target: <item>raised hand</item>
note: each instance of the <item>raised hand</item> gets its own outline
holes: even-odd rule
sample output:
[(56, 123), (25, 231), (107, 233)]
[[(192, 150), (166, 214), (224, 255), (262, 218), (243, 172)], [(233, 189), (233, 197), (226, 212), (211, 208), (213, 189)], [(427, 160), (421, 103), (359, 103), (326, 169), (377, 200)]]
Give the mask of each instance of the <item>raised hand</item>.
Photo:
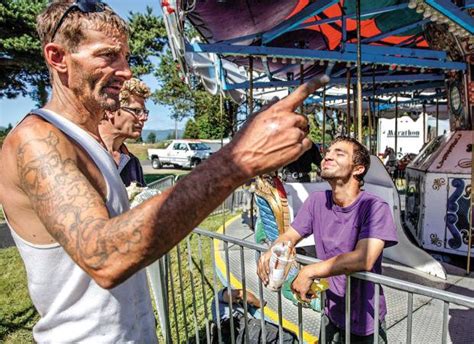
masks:
[(329, 81), (329, 76), (324, 75), (300, 86), (292, 93), (281, 100), (270, 105), (258, 113), (249, 118), (246, 124), (238, 133), (229, 146), (232, 161), (241, 172), (248, 178), (275, 170), (295, 160), (302, 154), (311, 147), (311, 142), (307, 137), (308, 119), (304, 115), (294, 112), (304, 101), (310, 95)]

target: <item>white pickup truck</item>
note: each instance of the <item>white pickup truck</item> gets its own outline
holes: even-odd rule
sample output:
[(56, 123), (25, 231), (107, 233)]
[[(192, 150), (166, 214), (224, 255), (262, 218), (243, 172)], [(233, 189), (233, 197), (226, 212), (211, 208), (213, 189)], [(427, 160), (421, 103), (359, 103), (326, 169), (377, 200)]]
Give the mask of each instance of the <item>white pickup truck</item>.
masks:
[(176, 167), (192, 168), (196, 166), (211, 155), (211, 148), (204, 143), (197, 140), (174, 140), (164, 149), (148, 149), (148, 158), (151, 162), (153, 168), (158, 169), (165, 165), (172, 165)]

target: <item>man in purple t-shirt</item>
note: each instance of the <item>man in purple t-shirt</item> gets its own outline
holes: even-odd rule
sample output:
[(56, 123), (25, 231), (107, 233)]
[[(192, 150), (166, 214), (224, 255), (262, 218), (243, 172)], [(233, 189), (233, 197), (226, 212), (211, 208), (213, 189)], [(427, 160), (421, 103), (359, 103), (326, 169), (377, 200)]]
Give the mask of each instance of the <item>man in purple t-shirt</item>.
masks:
[[(304, 237), (314, 235), (317, 257), (323, 261), (303, 267), (292, 285), (292, 290), (304, 300), (309, 302), (310, 287), (314, 279), (328, 277), (330, 286), (326, 294), (327, 298), (322, 324), (326, 330), (326, 338), (328, 343), (344, 342), (345, 332), (345, 299), (346, 275), (358, 271), (368, 271), (381, 274), (382, 249), (397, 244), (396, 228), (388, 204), (381, 199), (362, 190), (363, 179), (370, 165), (370, 155), (366, 148), (357, 141), (346, 137), (338, 137), (331, 145), (327, 151), (321, 166), (321, 175), (331, 186), (332, 190), (312, 193), (298, 212), (289, 230), (280, 236), (274, 243), (291, 241), (295, 245)], [(374, 284), (353, 278), (351, 282), (351, 343), (373, 343), (375, 298)], [(270, 250), (259, 259), (258, 274), (264, 283), (268, 283)], [(380, 311), (379, 318), (382, 324), (387, 311), (382, 289), (380, 295)], [(379, 341), (387, 342), (384, 326), (381, 325)]]

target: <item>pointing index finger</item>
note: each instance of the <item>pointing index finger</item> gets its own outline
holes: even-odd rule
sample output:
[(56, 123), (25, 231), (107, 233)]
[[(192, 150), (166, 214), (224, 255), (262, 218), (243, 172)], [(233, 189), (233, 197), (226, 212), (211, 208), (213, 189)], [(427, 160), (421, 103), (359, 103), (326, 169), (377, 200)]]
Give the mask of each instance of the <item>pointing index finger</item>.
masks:
[(314, 78), (304, 84), (300, 86), (292, 93), (280, 101), (279, 104), (284, 107), (286, 107), (292, 112), (296, 110), (304, 101), (308, 96), (312, 94), (318, 89), (328, 83), (330, 79), (325, 73), (324, 75)]

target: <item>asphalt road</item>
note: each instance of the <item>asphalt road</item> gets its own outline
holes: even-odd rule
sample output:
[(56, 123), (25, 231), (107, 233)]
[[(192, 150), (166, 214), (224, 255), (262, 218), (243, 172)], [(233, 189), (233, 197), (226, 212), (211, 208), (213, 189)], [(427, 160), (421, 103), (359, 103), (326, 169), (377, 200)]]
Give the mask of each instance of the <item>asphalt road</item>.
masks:
[(171, 174), (169, 173), (178, 174), (182, 174), (187, 173), (191, 170), (185, 169), (178, 169), (171, 167), (166, 167), (166, 166), (159, 169), (153, 169), (149, 160), (142, 160), (140, 162), (143, 168), (144, 174)]

